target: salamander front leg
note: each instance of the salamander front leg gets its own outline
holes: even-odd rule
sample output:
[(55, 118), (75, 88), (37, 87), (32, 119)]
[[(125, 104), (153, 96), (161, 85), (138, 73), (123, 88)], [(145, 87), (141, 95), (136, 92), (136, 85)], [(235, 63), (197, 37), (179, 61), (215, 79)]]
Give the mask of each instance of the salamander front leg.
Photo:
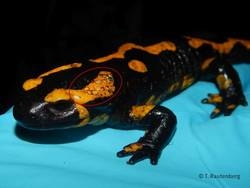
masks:
[(214, 64), (212, 69), (216, 84), (219, 90), (219, 94), (208, 94), (208, 98), (204, 98), (201, 102), (205, 104), (211, 104), (215, 105), (215, 108), (209, 117), (213, 118), (217, 117), (222, 114), (226, 116), (231, 115), (231, 113), (235, 110), (237, 106), (241, 105), (246, 106), (247, 102), (245, 97), (243, 93), (241, 83), (238, 75), (236, 71), (231, 64), (230, 64), (226, 62), (222, 63), (216, 63)]
[(130, 144), (126, 146), (119, 152), (117, 154), (118, 157), (124, 157), (129, 155), (133, 156), (128, 160), (127, 164), (134, 164), (146, 158), (149, 158), (152, 165), (156, 165), (161, 151), (164, 145), (169, 142), (175, 130), (176, 126), (176, 118), (172, 111), (164, 107), (160, 106), (157, 106), (147, 114), (141, 121), (142, 124), (147, 126), (148, 128), (145, 133), (143, 137), (142, 137), (136, 142)]

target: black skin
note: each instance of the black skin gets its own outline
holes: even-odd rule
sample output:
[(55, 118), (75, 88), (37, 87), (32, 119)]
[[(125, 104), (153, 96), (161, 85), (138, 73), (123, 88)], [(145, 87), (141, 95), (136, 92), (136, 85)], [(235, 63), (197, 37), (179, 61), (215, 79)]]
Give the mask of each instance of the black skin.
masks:
[[(192, 84), (201, 79), (212, 81), (218, 86), (220, 101), (214, 100), (215, 96), (209, 93), (209, 98), (202, 99), (202, 103), (210, 104), (214, 104), (216, 108), (209, 117), (214, 118), (222, 114), (229, 116), (238, 105), (247, 105), (242, 89), (239, 77), (230, 62), (245, 61), (250, 60), (249, 55), (249, 50), (242, 45), (236, 44), (229, 54), (220, 54), (211, 46), (206, 44), (197, 49), (189, 46), (185, 38), (181, 38), (173, 41), (176, 46), (176, 51), (170, 51), (166, 50), (157, 55), (154, 55), (142, 50), (136, 49), (132, 49), (127, 51), (124, 58), (116, 59), (112, 59), (99, 64), (91, 62), (84, 62), (82, 68), (74, 68), (55, 73), (45, 77), (43, 83), (36, 88), (26, 91), (20, 91), (20, 100), (14, 105), (13, 114), (18, 123), (22, 126), (28, 129), (43, 130), (70, 128), (82, 121), (73, 101), (69, 100), (52, 103), (46, 103), (43, 98), (55, 88), (68, 88), (73, 79), (82, 72), (94, 67), (100, 67), (95, 71), (91, 71), (78, 83), (80, 88), (88, 84), (98, 73), (104, 67), (108, 67), (113, 69), (120, 73), (122, 81), (116, 73), (113, 72), (116, 88), (122, 85), (121, 89), (116, 96), (107, 102), (96, 106), (85, 106), (90, 114), (90, 119), (104, 113), (109, 115), (109, 120), (102, 126), (125, 129), (142, 129), (146, 130), (145, 134), (137, 141), (124, 147), (122, 150), (117, 153), (117, 157), (133, 156), (128, 160), (128, 164), (134, 164), (146, 158), (150, 159), (151, 164), (157, 164), (160, 154), (163, 148), (171, 139), (174, 134), (177, 122), (176, 117), (170, 109), (160, 106), (161, 102), (181, 92), (184, 88), (185, 76), (189, 75), (193, 80)], [(151, 96), (155, 96), (158, 100), (153, 102), (154, 107), (142, 117), (138, 119), (130, 116), (132, 106), (144, 106)], [(145, 64), (148, 70), (145, 74), (131, 70), (128, 66), (128, 62), (133, 59), (140, 60)], [(209, 57), (214, 57), (214, 60), (204, 69), (202, 69), (202, 62)], [(136, 145), (140, 145), (140, 149), (129, 150), (125, 149)], [(222, 89), (220, 85), (229, 80), (232, 82)], [(171, 92), (167, 91), (172, 86), (177, 83), (177, 85)], [(219, 75), (225, 78), (221, 80), (217, 79)], [(92, 103), (97, 103), (101, 101), (95, 101)]]
[[(148, 125), (148, 127), (147, 131), (144, 136), (140, 138), (137, 142), (138, 143), (142, 143), (143, 147), (144, 148), (140, 150), (135, 152), (126, 152), (124, 149), (118, 152), (117, 155), (119, 157), (124, 157), (128, 155), (134, 155), (126, 162), (129, 164), (134, 164), (139, 161), (145, 158), (150, 158), (150, 160), (151, 164), (155, 165), (157, 164), (160, 152), (165, 144), (169, 142), (172, 135), (175, 131), (176, 127), (176, 118), (172, 111), (171, 111), (165, 107), (160, 106), (156, 106), (141, 122), (141, 124)], [(124, 147), (128, 147), (130, 145), (128, 145)]]

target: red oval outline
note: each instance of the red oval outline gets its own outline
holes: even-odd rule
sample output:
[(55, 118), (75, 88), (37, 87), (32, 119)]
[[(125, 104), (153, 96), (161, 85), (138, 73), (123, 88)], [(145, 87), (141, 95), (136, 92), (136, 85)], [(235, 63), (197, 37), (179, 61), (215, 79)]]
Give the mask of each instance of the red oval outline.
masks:
[(81, 104), (74, 102), (77, 104), (81, 105), (85, 107), (94, 107), (102, 105), (108, 102), (118, 95), (119, 94), (121, 89), (123, 85), (123, 78), (120, 72), (113, 68), (107, 67), (93, 67), (95, 68), (91, 68), (84, 71), (78, 74), (70, 83), (68, 88), (69, 90), (69, 95), (71, 99), (72, 100), (74, 101), (71, 96), (70, 91), (70, 90), (75, 82), (76, 82), (77, 79), (83, 75), (87, 74), (86, 73), (100, 69), (102, 70), (104, 69), (105, 71), (105, 69), (115, 73), (116, 74), (117, 74), (120, 80), (120, 84), (117, 90), (112, 96), (101, 102), (93, 104)]

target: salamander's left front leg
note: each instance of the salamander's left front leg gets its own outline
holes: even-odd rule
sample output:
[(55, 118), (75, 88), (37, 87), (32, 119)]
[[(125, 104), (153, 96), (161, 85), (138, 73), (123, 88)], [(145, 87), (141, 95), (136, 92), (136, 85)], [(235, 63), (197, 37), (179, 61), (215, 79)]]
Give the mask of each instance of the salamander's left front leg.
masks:
[(238, 74), (231, 64), (227, 62), (221, 61), (223, 62), (215, 62), (213, 66), (211, 67), (212, 73), (215, 78), (216, 85), (218, 86), (219, 92), (218, 94), (208, 94), (208, 98), (204, 98), (201, 103), (208, 104), (214, 104), (215, 108), (209, 117), (213, 118), (217, 117), (222, 114), (226, 116), (230, 115), (236, 108), (237, 106), (241, 105), (246, 106), (247, 102), (245, 97), (243, 93), (241, 83)]
[(136, 142), (130, 144), (126, 146), (119, 152), (117, 154), (118, 157), (124, 157), (132, 154), (132, 157), (128, 160), (127, 164), (134, 164), (146, 158), (150, 158), (151, 164), (156, 165), (161, 151), (164, 145), (169, 142), (175, 130), (176, 126), (176, 118), (172, 111), (164, 107), (160, 106), (155, 106), (141, 121), (142, 124), (148, 126), (148, 128), (145, 133), (143, 137), (142, 137)]

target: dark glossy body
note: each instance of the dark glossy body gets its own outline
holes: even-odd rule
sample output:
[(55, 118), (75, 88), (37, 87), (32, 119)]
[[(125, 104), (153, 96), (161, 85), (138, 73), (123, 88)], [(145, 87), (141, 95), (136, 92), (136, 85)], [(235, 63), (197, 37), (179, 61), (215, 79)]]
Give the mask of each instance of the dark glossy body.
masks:
[(178, 39), (162, 42), (155, 45), (143, 46), (132, 44), (123, 45), (118, 51), (105, 57), (91, 60), (82, 64), (78, 63), (43, 74), (31, 81), (27, 81), (20, 94), (20, 100), (14, 107), (13, 113), (19, 124), (26, 128), (40, 130), (67, 128), (89, 125), (105, 125), (118, 128), (129, 129), (133, 128), (146, 129), (146, 134), (136, 142), (124, 147), (122, 151), (118, 152), (118, 156), (134, 155), (127, 163), (133, 164), (146, 157), (150, 158), (152, 164), (156, 164), (163, 145), (167, 143), (173, 135), (176, 124), (176, 117), (169, 109), (159, 106), (161, 102), (185, 89), (200, 79), (210, 80), (215, 82), (219, 90), (219, 94), (209, 94), (209, 97), (202, 100), (203, 103), (210, 103), (216, 106), (210, 117), (216, 117), (221, 114), (230, 115), (237, 106), (247, 104), (241, 86), (239, 78), (231, 63), (250, 60), (250, 41), (232, 39), (218, 43), (196, 38), (184, 37)]

